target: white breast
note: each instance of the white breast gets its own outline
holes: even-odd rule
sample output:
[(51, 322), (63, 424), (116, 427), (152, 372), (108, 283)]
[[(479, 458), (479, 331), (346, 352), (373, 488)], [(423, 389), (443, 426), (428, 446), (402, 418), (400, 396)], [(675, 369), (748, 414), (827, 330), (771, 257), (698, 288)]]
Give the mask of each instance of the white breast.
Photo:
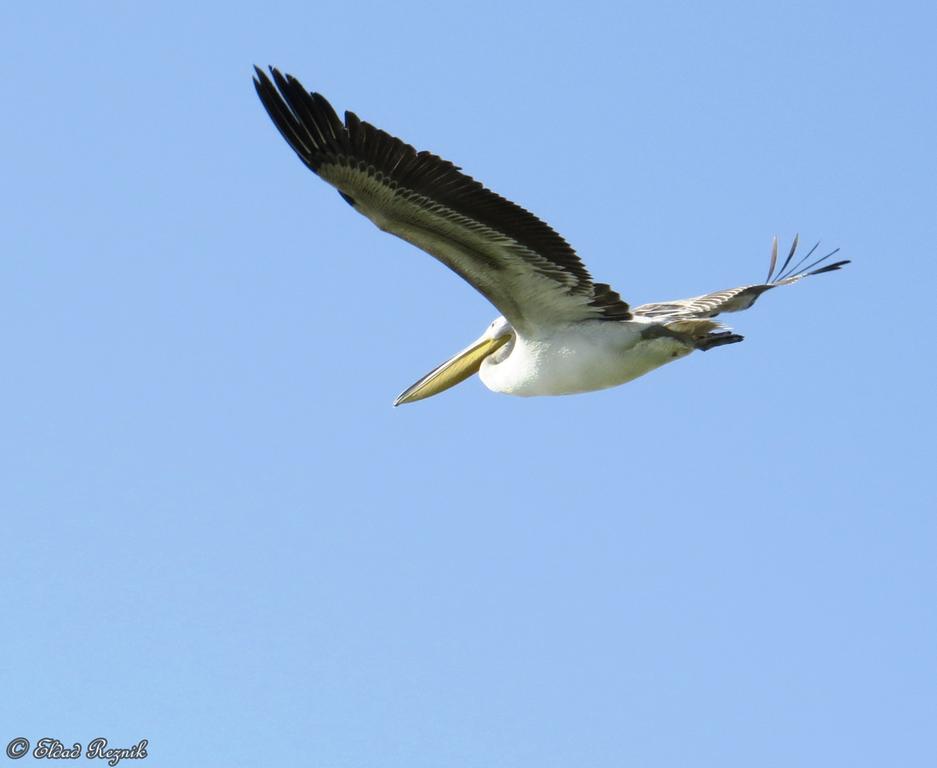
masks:
[(692, 348), (673, 338), (642, 339), (641, 330), (647, 326), (646, 322), (621, 322), (596, 321), (569, 325), (558, 329), (551, 334), (533, 339), (518, 336), (509, 355), (498, 364), (486, 359), (482, 364), (479, 374), (484, 384), (493, 391), (522, 396), (569, 394), (597, 390), (622, 384), (689, 353)]

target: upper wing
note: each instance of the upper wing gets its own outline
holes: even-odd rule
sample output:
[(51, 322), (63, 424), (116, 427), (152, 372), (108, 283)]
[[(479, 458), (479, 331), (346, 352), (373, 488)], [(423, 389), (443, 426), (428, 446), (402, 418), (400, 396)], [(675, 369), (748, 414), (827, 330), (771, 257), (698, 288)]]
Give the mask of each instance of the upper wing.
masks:
[(721, 313), (740, 311), (750, 308), (761, 294), (773, 288), (794, 283), (805, 277), (839, 269), (850, 261), (843, 260), (820, 266), (838, 252), (838, 248), (803, 267), (804, 262), (809, 260), (818, 247), (818, 242), (793, 266), (789, 267), (797, 248), (799, 238), (795, 236), (789, 253), (780, 269), (775, 273), (777, 262), (777, 238), (773, 240), (772, 252), (768, 275), (764, 283), (723, 290), (693, 298), (641, 305), (633, 310), (635, 315), (648, 317), (711, 318)]
[(271, 67), (274, 83), (256, 66), (255, 88), (265, 108), (287, 142), (310, 169), (337, 189), (346, 201), (381, 228), (425, 250), (457, 273), (489, 299), (516, 328), (523, 329), (589, 318), (630, 319), (629, 306), (606, 284), (594, 283), (582, 262), (561, 236), (529, 212), (489, 190), (450, 163), (428, 152), (419, 151), (346, 111), (344, 124), (321, 94), (307, 92), (298, 80)]

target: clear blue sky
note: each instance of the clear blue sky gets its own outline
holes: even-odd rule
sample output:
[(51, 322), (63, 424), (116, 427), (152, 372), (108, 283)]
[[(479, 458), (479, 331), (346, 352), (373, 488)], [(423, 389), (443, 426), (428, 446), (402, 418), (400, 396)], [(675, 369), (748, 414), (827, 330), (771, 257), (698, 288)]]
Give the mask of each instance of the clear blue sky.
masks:
[[(937, 110), (932, 3), (294, 3), (5, 4), (0, 14), (4, 91), (0, 247), (0, 502), (4, 549), (0, 561), (0, 747), (15, 737), (150, 744), (146, 766), (485, 767), (634, 766), (937, 766), (937, 526), (934, 487), (933, 299), (937, 274)], [(548, 221), (576, 247), (592, 271), (633, 303), (686, 296), (762, 279), (773, 234), (841, 246), (849, 268), (764, 297), (753, 311), (731, 317), (745, 343), (695, 355), (619, 389), (584, 396), (522, 400), (491, 394), (476, 379), (432, 400), (394, 410), (395, 394), (479, 334), (497, 312), (430, 257), (378, 231), (303, 167), (270, 124), (250, 85), (252, 64), (275, 64), (371, 122), (447, 158)]]

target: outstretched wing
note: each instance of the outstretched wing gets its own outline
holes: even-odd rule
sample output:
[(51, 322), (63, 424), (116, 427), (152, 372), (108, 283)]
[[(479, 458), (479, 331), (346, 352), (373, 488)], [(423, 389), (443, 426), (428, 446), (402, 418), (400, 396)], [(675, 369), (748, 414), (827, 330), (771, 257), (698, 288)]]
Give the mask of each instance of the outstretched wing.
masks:
[(594, 283), (582, 262), (561, 236), (534, 215), (494, 193), (450, 163), (428, 152), (419, 151), (346, 111), (344, 124), (321, 94), (307, 92), (298, 80), (271, 67), (273, 82), (257, 67), (254, 83), (260, 99), (277, 128), (307, 167), (336, 188), (347, 202), (381, 228), (427, 251), (479, 290), (519, 330), (590, 318), (620, 320), (631, 318), (628, 305), (606, 284)]
[(846, 260), (825, 264), (839, 249), (833, 251), (803, 266), (805, 262), (809, 261), (819, 246), (815, 245), (794, 265), (790, 266), (797, 248), (799, 238), (795, 236), (789, 253), (780, 269), (775, 272), (777, 261), (777, 237), (773, 241), (771, 258), (768, 275), (764, 283), (745, 286), (718, 291), (693, 298), (641, 305), (633, 309), (634, 315), (655, 318), (712, 318), (722, 313), (746, 310), (752, 306), (761, 294), (778, 286), (791, 284), (809, 276), (837, 270), (850, 262)]

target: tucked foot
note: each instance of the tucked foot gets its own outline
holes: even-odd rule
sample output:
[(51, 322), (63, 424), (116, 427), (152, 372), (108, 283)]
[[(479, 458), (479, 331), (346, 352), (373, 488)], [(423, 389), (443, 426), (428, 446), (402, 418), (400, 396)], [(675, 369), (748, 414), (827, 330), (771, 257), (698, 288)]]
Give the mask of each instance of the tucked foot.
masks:
[(707, 351), (715, 347), (741, 342), (745, 337), (730, 331), (711, 333), (705, 336), (695, 340), (695, 347), (700, 350)]

